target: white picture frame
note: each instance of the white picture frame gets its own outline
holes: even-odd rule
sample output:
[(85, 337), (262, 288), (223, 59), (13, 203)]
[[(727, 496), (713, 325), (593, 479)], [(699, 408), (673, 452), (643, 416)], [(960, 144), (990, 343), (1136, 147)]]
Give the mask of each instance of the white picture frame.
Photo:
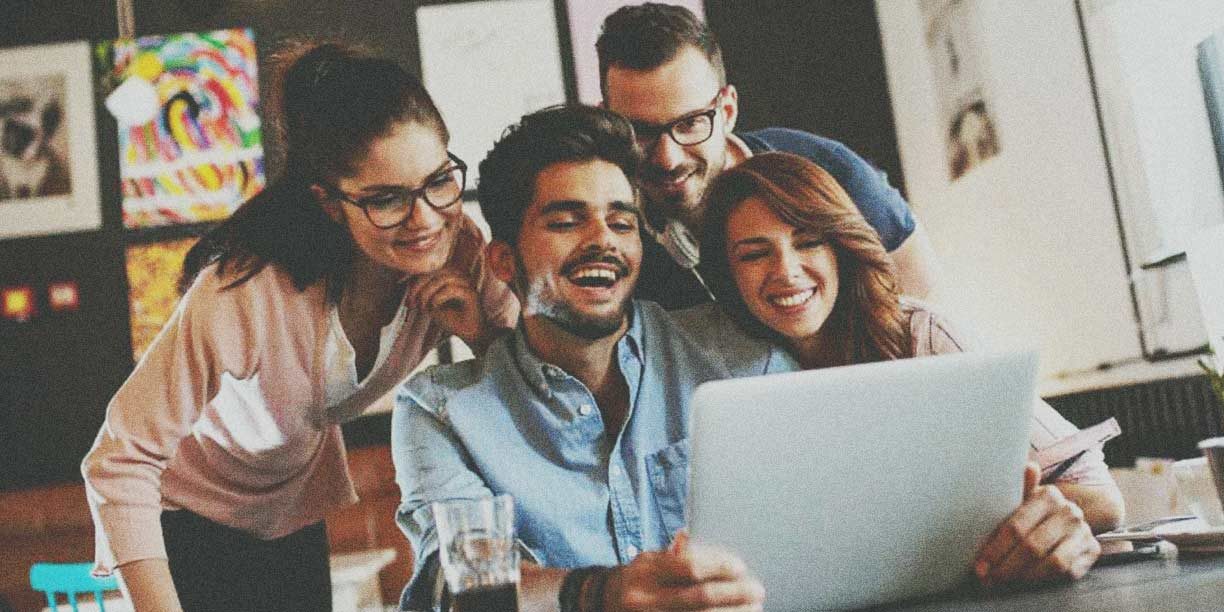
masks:
[(565, 85), (554, 6), (551, 0), (486, 0), (451, 4), (424, 5), (416, 9), (422, 79), (445, 120), (450, 133), (450, 150), (468, 163), (468, 189), (474, 189), (479, 179), (477, 166), (506, 128), (528, 113), (566, 102)]
[(90, 46), (86, 41), (0, 49), (0, 130), (9, 132), (0, 153), (0, 238), (5, 239), (95, 230), (102, 225)]

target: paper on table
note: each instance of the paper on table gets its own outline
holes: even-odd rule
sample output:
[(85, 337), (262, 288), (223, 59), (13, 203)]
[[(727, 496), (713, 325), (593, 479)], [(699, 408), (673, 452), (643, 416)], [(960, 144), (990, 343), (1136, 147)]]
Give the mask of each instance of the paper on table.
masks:
[(1065, 437), (1034, 453), (1043, 473), (1074, 457), (1119, 435), (1122, 431), (1115, 418), (1111, 417), (1105, 421), (1084, 429)]

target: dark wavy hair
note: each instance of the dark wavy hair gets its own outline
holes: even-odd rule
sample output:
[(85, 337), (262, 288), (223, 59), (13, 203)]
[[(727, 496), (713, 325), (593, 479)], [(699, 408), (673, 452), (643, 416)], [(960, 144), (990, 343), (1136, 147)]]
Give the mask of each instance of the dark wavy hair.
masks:
[(347, 230), (328, 217), (310, 190), (312, 185), (355, 174), (357, 164), (373, 141), (387, 134), (396, 125), (411, 121), (434, 129), (445, 144), (450, 136), (437, 108), (419, 80), (396, 63), (342, 43), (289, 43), (273, 60), (278, 67), (271, 108), (286, 148), (284, 173), (259, 194), (242, 204), (231, 217), (205, 235), (187, 254), (179, 286), (181, 291), (187, 289), (202, 269), (215, 262), (221, 275), (231, 271), (240, 275), (225, 288), (241, 285), (271, 263), (288, 273), (298, 291), (321, 281), (326, 282), (329, 299), (339, 301), (356, 247)]
[(601, 90), (606, 98), (606, 77), (609, 67), (620, 66), (633, 70), (652, 70), (672, 60), (686, 47), (697, 48), (712, 65), (718, 78), (720, 87), (726, 85), (726, 75), (721, 48), (713, 31), (689, 9), (681, 6), (649, 2), (643, 4), (622, 7), (605, 18), (596, 45), (599, 67)]
[(483, 215), (489, 224), (493, 239), (516, 246), (524, 212), (534, 198), (537, 175), (547, 167), (557, 163), (600, 159), (614, 164), (624, 172), (636, 192), (641, 153), (636, 144), (632, 126), (622, 116), (601, 108), (581, 105), (561, 105), (543, 109), (525, 116), (518, 123), (507, 128), (479, 166), (478, 197)]
[(912, 357), (900, 307), (891, 260), (880, 239), (839, 183), (824, 169), (805, 158), (787, 153), (770, 152), (757, 155), (717, 176), (705, 195), (707, 212), (703, 236), (701, 269), (719, 303), (747, 333), (787, 345), (783, 338), (756, 319), (745, 304), (731, 272), (727, 244), (728, 218), (736, 206), (750, 198), (758, 198), (785, 223), (814, 232), (833, 246), (839, 268), (839, 293), (823, 330), (839, 344), (840, 365)]

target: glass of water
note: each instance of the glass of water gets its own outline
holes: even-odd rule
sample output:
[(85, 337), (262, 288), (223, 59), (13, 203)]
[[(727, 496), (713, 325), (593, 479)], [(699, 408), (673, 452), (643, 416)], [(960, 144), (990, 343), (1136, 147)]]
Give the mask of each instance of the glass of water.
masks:
[(517, 587), (520, 579), (519, 554), (515, 544), (513, 498), (507, 495), (474, 499), (458, 499), (432, 503), (439, 544), (441, 568), (452, 596), (453, 608), (456, 612), (495, 611), (517, 612)]

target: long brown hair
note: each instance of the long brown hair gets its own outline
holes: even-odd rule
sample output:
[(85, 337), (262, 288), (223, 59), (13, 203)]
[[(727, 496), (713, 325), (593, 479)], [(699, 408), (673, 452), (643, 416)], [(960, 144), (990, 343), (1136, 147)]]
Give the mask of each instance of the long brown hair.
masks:
[(892, 263), (875, 230), (868, 223), (840, 184), (824, 169), (801, 156), (772, 152), (758, 155), (718, 175), (705, 196), (706, 216), (702, 240), (702, 270), (718, 302), (748, 333), (786, 344), (783, 338), (756, 319), (745, 304), (733, 277), (727, 251), (727, 225), (730, 214), (740, 203), (752, 197), (758, 198), (785, 223), (814, 232), (832, 245), (838, 262), (840, 290), (828, 319), (822, 327), (837, 347), (843, 365), (909, 357), (912, 353), (900, 308)]

